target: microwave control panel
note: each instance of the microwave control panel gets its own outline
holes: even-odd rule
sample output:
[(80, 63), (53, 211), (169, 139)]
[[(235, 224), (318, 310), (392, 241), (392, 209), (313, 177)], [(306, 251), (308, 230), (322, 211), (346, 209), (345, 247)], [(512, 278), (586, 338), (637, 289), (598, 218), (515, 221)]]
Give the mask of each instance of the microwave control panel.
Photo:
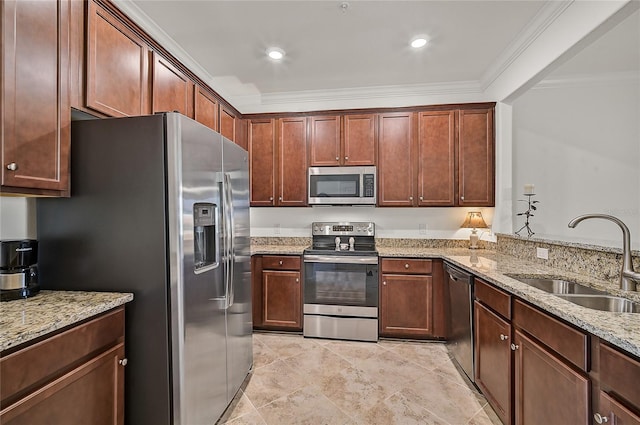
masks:
[(364, 174), (363, 177), (363, 191), (364, 191), (363, 195), (364, 197), (368, 197), (370, 198), (375, 196), (375, 175), (373, 174)]

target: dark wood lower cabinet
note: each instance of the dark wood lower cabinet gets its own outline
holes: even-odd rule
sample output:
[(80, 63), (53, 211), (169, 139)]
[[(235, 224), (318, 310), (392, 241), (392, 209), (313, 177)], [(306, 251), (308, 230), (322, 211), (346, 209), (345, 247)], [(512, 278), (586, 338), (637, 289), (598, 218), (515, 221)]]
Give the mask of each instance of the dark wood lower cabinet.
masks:
[(523, 333), (516, 329), (513, 343), (515, 344), (514, 367), (515, 425), (544, 424), (570, 424), (575, 425), (582, 424), (586, 425), (590, 424), (590, 405), (591, 387), (589, 378), (580, 373)]
[(301, 276), (299, 271), (263, 271), (262, 275), (263, 283), (263, 325), (301, 329), (302, 327), (301, 313), (300, 309), (301, 305)]
[(475, 321), (475, 382), (490, 403), (496, 413), (504, 424), (511, 424), (511, 402), (512, 388), (511, 384), (512, 368), (510, 342), (511, 344), (511, 324), (497, 315), (477, 301), (474, 303)]
[(599, 408), (598, 412), (594, 413), (594, 419), (595, 423), (603, 423), (615, 425), (640, 425), (640, 415), (630, 409), (605, 392), (601, 390), (599, 400)]
[(432, 306), (432, 277), (423, 275), (402, 275), (382, 274), (382, 286), (380, 290), (380, 335), (403, 336), (420, 336), (431, 335), (433, 329)]

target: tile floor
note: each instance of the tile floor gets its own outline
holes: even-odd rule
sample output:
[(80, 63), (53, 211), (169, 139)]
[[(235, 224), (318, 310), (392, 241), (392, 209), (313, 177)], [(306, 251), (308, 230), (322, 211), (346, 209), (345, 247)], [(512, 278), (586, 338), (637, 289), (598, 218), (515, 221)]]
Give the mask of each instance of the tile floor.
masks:
[(287, 425), (291, 424), (326, 425), (400, 425), (423, 424), (461, 425), (465, 424), (484, 425), (500, 424), (499, 420), (482, 395), (462, 378), (450, 358), (444, 344), (435, 342), (411, 342), (382, 340), (377, 343), (371, 343), (302, 338), (302, 336), (272, 333), (255, 333), (253, 337), (254, 353), (254, 371), (218, 423), (233, 425)]

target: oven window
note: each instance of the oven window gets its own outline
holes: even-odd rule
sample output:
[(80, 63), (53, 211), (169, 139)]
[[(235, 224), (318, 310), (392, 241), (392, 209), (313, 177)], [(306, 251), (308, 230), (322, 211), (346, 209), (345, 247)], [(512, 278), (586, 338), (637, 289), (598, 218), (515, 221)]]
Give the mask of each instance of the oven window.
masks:
[(343, 175), (310, 175), (310, 197), (360, 197), (360, 174), (345, 174)]
[(378, 307), (378, 274), (377, 265), (347, 264), (305, 263), (305, 277), (304, 298), (306, 304), (344, 305), (355, 306)]

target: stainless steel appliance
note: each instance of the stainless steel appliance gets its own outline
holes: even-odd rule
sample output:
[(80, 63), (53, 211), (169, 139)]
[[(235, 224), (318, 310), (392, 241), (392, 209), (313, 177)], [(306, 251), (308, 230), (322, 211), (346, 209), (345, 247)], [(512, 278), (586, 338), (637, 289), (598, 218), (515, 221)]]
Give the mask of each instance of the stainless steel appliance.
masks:
[(37, 226), (40, 245), (41, 284), (43, 288), (56, 289), (134, 292), (134, 299), (126, 308), (126, 344), (125, 419), (127, 424), (167, 424), (186, 425), (213, 424), (221, 415), (252, 367), (252, 321), (251, 310), (248, 164), (246, 151), (199, 123), (175, 113), (148, 116), (73, 122), (72, 129), (71, 197), (67, 199), (39, 199), (37, 207)]
[(313, 245), (305, 250), (303, 255), (304, 267), (304, 336), (312, 337), (370, 341), (378, 341), (378, 254), (375, 248), (375, 224), (370, 222), (357, 222), (323, 223), (317, 222), (312, 224)]
[(308, 201), (309, 205), (376, 205), (377, 182), (376, 166), (368, 166), (366, 167), (310, 167), (308, 170)]
[(0, 301), (7, 301), (35, 296), (40, 291), (40, 286), (38, 280), (38, 240), (26, 239), (28, 240), (4, 240), (0, 241)]
[(455, 267), (448, 263), (445, 263), (445, 271), (447, 275), (447, 283), (450, 306), (449, 304), (450, 318), (448, 336), (448, 348), (454, 359), (463, 370), (471, 381), (475, 383), (474, 374), (473, 329), (473, 276)]

